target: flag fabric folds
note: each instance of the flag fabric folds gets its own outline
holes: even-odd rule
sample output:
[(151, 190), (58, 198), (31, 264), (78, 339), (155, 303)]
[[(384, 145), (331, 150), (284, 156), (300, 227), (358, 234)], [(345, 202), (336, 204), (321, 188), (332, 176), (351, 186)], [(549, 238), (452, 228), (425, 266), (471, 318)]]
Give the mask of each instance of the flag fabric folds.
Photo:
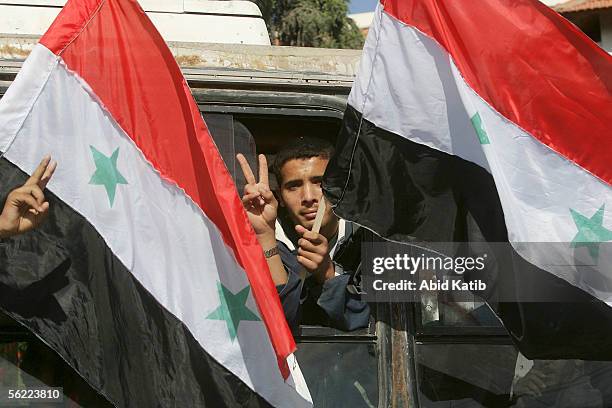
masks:
[(310, 396), (292, 354), (295, 347), (261, 249), (250, 226), (234, 184), (214, 144), (171, 52), (135, 0), (70, 0), (26, 61), (17, 77), (0, 102), (0, 142), (3, 193), (20, 183), (45, 153), (50, 153), (61, 165), (48, 187), (52, 213), (41, 230), (19, 238), (3, 249), (0, 279), (0, 306), (49, 345), (95, 389), (116, 406), (310, 406)]
[[(534, 303), (501, 305), (500, 315), (520, 349), (533, 358), (610, 358), (612, 297), (612, 186), (612, 58), (564, 18), (536, 0), (381, 0), (367, 38), (358, 76), (351, 92), (336, 155), (329, 164), (324, 183), (325, 193), (339, 216), (356, 222), (393, 241), (446, 242), (509, 242), (522, 263), (509, 280), (534, 294), (558, 291), (576, 304)], [(528, 286), (528, 282), (548, 282), (546, 286)]]

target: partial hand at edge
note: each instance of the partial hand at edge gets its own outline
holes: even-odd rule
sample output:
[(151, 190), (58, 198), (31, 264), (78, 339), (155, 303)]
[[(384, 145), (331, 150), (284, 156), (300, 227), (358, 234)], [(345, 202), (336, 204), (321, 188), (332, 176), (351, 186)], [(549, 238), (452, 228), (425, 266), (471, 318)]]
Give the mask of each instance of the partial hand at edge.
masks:
[(17, 188), (10, 192), (7, 198), (2, 212), (0, 215), (0, 237), (8, 237), (24, 233), (38, 227), (44, 220), (48, 214), (49, 204), (45, 199), (43, 191), (51, 178), (57, 166), (57, 162), (51, 161), (51, 156), (45, 156), (37, 168), (31, 176), (21, 187)]

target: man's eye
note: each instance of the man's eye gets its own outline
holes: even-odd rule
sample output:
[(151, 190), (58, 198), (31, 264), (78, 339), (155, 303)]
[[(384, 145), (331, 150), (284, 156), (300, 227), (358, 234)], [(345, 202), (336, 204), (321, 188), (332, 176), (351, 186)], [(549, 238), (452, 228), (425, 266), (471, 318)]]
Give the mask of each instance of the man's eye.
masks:
[(322, 182), (322, 178), (314, 178), (313, 180), (312, 178), (312, 183), (316, 185), (319, 185), (320, 186)]

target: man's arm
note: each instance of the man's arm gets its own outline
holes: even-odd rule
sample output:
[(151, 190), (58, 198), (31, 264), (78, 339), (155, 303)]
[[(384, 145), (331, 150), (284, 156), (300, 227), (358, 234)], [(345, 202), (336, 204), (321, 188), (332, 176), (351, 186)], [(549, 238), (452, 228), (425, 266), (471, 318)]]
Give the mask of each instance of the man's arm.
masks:
[(48, 214), (49, 204), (45, 199), (43, 191), (56, 168), (57, 163), (51, 161), (51, 156), (46, 156), (41, 162), (30, 178), (20, 187), (10, 192), (6, 200), (4, 207), (0, 216), (0, 238), (5, 238), (24, 233), (38, 227)]
[(247, 182), (244, 188), (244, 193), (242, 199), (243, 204), (247, 212), (248, 217), (266, 257), (273, 281), (277, 286), (286, 284), (288, 280), (288, 276), (278, 251), (275, 235), (275, 226), (277, 215), (278, 203), (269, 187), (268, 171), (267, 162), (265, 156), (260, 154), (258, 158), (259, 162), (259, 173), (260, 179), (258, 183), (246, 159), (242, 154), (238, 154), (237, 158)]
[(258, 235), (258, 240), (264, 251), (264, 254), (266, 258), (274, 284), (277, 286), (286, 284), (288, 280), (288, 274), (283, 264), (279, 253), (274, 230), (272, 232), (264, 235)]

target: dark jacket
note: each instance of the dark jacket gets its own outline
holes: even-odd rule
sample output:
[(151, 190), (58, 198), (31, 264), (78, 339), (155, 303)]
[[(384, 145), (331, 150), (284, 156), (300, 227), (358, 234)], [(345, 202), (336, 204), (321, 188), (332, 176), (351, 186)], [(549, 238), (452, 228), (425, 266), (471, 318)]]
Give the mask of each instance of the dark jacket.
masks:
[(349, 331), (368, 326), (370, 311), (368, 304), (361, 300), (360, 279), (361, 249), (361, 234), (360, 229), (350, 222), (341, 221), (342, 224), (336, 244), (332, 249), (331, 253), (336, 273), (335, 277), (326, 281), (323, 285), (316, 282), (314, 278), (308, 276), (303, 283), (299, 276), (301, 268), (297, 260), (297, 249), (287, 238), (277, 241), (281, 258), (288, 273), (288, 283), (277, 287), (286, 318), (294, 334), (296, 334), (300, 324), (312, 324), (328, 326), (342, 330)]

